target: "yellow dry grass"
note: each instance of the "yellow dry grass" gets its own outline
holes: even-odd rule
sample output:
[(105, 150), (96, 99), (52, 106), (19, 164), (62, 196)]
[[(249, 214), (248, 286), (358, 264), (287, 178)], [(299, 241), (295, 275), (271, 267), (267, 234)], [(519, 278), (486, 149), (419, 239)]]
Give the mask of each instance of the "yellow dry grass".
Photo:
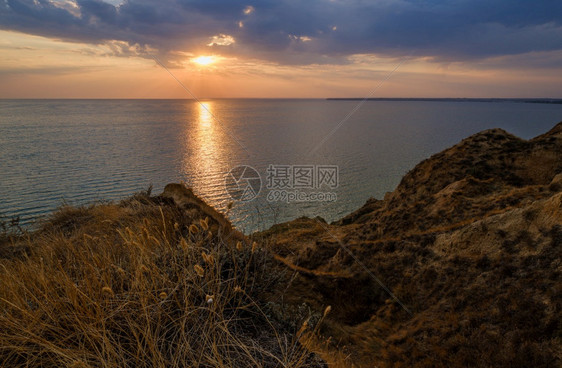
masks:
[(88, 208), (66, 208), (59, 211), (37, 232), (12, 240), (11, 246), (23, 249), (19, 257), (0, 258), (0, 367), (319, 367), (319, 361), (304, 348), (295, 332), (283, 330), (282, 325), (269, 319), (260, 295), (277, 281), (273, 272), (265, 272), (271, 259), (266, 253), (250, 243), (236, 247), (227, 240), (210, 232), (208, 219), (197, 219), (184, 216), (179, 209), (169, 204), (157, 205), (149, 196), (133, 198), (120, 204), (99, 205)]

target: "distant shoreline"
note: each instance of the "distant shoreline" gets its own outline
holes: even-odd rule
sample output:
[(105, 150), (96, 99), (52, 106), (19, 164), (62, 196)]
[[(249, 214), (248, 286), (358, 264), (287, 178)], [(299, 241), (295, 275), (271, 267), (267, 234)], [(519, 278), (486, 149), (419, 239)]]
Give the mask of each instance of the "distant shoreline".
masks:
[(409, 101), (432, 102), (501, 102), (524, 103), (555, 104), (562, 104), (562, 99), (540, 98), (533, 98), (529, 99), (521, 98), (328, 98), (325, 100), (350, 101), (403, 101), (407, 102)]

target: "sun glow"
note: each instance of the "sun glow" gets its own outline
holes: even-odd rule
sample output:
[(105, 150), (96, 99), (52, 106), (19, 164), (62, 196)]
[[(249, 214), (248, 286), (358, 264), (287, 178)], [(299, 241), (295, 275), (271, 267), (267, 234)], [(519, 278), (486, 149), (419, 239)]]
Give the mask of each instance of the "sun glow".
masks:
[(191, 61), (199, 65), (206, 66), (204, 65), (209, 65), (215, 62), (216, 60), (217, 59), (213, 56), (201, 56), (191, 59)]

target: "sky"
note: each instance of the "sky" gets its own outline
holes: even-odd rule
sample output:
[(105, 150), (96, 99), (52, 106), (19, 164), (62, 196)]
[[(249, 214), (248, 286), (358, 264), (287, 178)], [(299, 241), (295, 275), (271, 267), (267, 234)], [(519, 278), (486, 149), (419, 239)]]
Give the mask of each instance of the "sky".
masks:
[(562, 0), (262, 0), (0, 0), (0, 98), (192, 98), (314, 98), (337, 97), (437, 97), (562, 98)]

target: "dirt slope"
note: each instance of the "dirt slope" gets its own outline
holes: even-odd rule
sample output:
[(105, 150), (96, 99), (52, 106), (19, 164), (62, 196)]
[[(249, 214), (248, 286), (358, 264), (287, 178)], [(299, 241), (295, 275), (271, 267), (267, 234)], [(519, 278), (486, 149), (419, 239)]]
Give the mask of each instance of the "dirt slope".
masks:
[(312, 310), (322, 310), (327, 304), (333, 307), (322, 333), (332, 341), (329, 350), (345, 349), (350, 355), (348, 363), (363, 367), (438, 366), (520, 366), (560, 366), (562, 335), (562, 122), (547, 133), (526, 142), (498, 128), (483, 131), (420, 163), (406, 175), (394, 192), (387, 194), (383, 200), (370, 199), (363, 207), (333, 224), (326, 224), (319, 219), (300, 219), (276, 226), (253, 237), (268, 244), (280, 262), (294, 271), (289, 287), (283, 292), (282, 299), (295, 305), (306, 303)]

